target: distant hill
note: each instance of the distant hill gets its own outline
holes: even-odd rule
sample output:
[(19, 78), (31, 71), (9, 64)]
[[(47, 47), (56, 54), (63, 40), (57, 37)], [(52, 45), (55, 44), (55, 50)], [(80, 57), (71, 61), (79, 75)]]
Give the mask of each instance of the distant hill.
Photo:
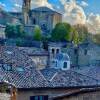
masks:
[(5, 11), (0, 8), (0, 24), (5, 25), (8, 23), (15, 23), (13, 24), (17, 23), (21, 23), (19, 21), (19, 19), (18, 19), (14, 16), (13, 16), (7, 12)]

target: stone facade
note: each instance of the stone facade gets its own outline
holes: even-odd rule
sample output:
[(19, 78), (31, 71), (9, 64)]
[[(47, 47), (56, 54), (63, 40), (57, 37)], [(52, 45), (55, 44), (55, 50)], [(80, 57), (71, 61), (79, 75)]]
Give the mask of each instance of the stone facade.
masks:
[(58, 99), (60, 98), (54, 100), (100, 100), (100, 91), (98, 92), (99, 91), (95, 91), (96, 92), (83, 93), (76, 94), (71, 96), (65, 97), (61, 99), (62, 98)]
[(18, 17), (14, 16), (11, 14), (1, 9), (0, 10), (0, 24), (2, 25), (6, 25), (7, 23), (16, 24), (20, 24), (20, 21)]
[(33, 62), (35, 63), (37, 67), (35, 67), (39, 70), (45, 69), (47, 67), (48, 61), (48, 56), (46, 55), (34, 55), (29, 57), (33, 60), (31, 61), (35, 61)]
[(4, 25), (0, 25), (0, 38), (5, 38), (5, 26)]
[[(51, 33), (52, 29), (54, 28), (57, 23), (62, 22), (62, 14), (61, 14), (57, 12), (52, 9), (49, 8), (45, 6), (36, 8), (35, 9), (31, 9), (30, 5), (31, 1), (32, 0), (23, 0), (22, 12), (14, 13), (15, 12), (10, 12), (10, 14), (14, 16), (15, 17), (16, 17), (20, 20), (23, 25), (24, 23), (25, 28), (30, 28), (27, 32), (29, 33), (33, 33), (32, 32), (30, 29), (32, 29), (32, 26), (37, 25), (41, 28), (43, 33), (46, 34)], [(28, 29), (24, 29), (26, 30)]]
[(18, 91), (17, 98), (17, 100), (23, 100), (23, 96), (24, 98), (24, 100), (30, 100), (30, 97), (33, 96), (48, 96), (48, 99), (46, 100), (53, 100), (53, 97), (58, 96), (61, 94), (64, 94), (68, 92), (69, 91), (71, 90), (69, 89), (36, 89), (32, 90), (25, 90), (27, 91), (23, 90)]
[(30, 97), (33, 96), (48, 96), (48, 99), (45, 100), (99, 100), (100, 96), (100, 91), (92, 91), (78, 92), (76, 92), (81, 90), (77, 89), (38, 89), (36, 90), (31, 91), (33, 90), (28, 91), (30, 90), (24, 91), (26, 90), (22, 91), (19, 91), (17, 95), (17, 100), (23, 100), (23, 96), (24, 98), (24, 100), (31, 100)]
[[(73, 45), (67, 44), (67, 47), (64, 48), (63, 46), (59, 45), (59, 43), (57, 44), (58, 43), (54, 43), (50, 45), (49, 46), (49, 51), (48, 51), (50, 55), (50, 66), (52, 66), (52, 64), (51, 64), (53, 59), (54, 59), (58, 51), (58, 53), (64, 53), (69, 56), (70, 60), (71, 68), (89, 66), (100, 66), (100, 45), (98, 45), (94, 43), (91, 41), (91, 42), (87, 44), (88, 43), (84, 43), (80, 45), (77, 47), (76, 47)], [(66, 60), (67, 62), (67, 59)]]
[(30, 16), (30, 24), (35, 25), (39, 25), (43, 32), (48, 33), (50, 33), (57, 23), (61, 22), (62, 20), (62, 15), (59, 13), (55, 11), (53, 11), (53, 10), (46, 7), (41, 7), (33, 9), (30, 13), (31, 13)]
[(85, 44), (83, 44), (83, 45), (79, 47), (79, 52), (78, 61), (78, 65), (81, 66), (100, 66), (100, 45), (97, 45), (91, 42), (91, 43), (87, 45)]
[(4, 93), (0, 93), (0, 100), (11, 100), (11, 98), (10, 94)]

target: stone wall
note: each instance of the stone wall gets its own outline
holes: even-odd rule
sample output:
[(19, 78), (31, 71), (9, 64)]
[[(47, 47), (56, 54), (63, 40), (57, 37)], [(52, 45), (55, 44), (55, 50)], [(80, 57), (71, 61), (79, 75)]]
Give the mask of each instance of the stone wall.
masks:
[(0, 25), (0, 38), (5, 38), (5, 26)]
[(90, 93), (78, 94), (73, 96), (62, 98), (64, 99), (62, 99), (61, 98), (56, 100), (60, 100), (100, 100), (100, 92), (91, 92)]
[(44, 69), (47, 65), (48, 63), (48, 56), (32, 56), (34, 57), (31, 56), (32, 61), (34, 61), (35, 65), (36, 65), (38, 70)]
[(10, 94), (2, 93), (0, 93), (0, 100), (10, 100)]
[[(80, 92), (73, 94), (69, 96), (65, 96), (61, 98), (61, 95), (64, 95), (68, 93), (69, 94), (74, 91), (77, 91), (79, 89), (41, 89), (37, 90), (39, 89), (35, 90), (34, 89), (32, 90), (26, 90), (28, 91), (22, 90), (24, 91), (19, 91), (17, 95), (17, 100), (23, 100), (23, 96), (24, 98), (24, 100), (30, 100), (30, 97), (33, 96), (48, 96), (48, 100), (100, 100), (100, 90), (98, 91), (92, 91)], [(55, 98), (56, 97), (58, 98)]]
[(86, 48), (87, 47), (83, 48), (85, 47), (81, 48), (83, 47), (79, 48), (79, 51), (78, 62), (80, 66), (100, 66), (100, 46), (99, 46), (95, 44), (88, 44), (90, 45)]
[(52, 98), (59, 95), (64, 94), (70, 90), (66, 89), (32, 89), (30, 90), (24, 90), (18, 91), (17, 98), (17, 100), (30, 100), (30, 97), (33, 96), (43, 96), (48, 95), (48, 100), (54, 100)]

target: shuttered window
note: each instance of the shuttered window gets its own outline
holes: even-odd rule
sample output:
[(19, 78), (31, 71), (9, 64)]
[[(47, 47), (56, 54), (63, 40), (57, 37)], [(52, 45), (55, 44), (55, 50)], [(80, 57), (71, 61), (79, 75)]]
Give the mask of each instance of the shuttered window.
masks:
[(32, 96), (31, 95), (30, 100), (48, 100), (48, 96)]

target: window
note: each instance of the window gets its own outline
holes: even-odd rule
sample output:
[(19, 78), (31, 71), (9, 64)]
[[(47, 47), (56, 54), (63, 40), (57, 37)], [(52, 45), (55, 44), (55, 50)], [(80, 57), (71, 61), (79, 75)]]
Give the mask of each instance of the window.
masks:
[(42, 30), (46, 31), (47, 29), (47, 25), (46, 24), (42, 24), (41, 26)]
[(59, 53), (59, 49), (57, 49), (56, 53), (58, 54)]
[(85, 50), (84, 53), (84, 55), (87, 55), (87, 50)]
[(48, 100), (48, 96), (32, 96), (31, 95), (30, 100)]
[(36, 20), (37, 19), (33, 18), (33, 24), (36, 24)]
[(4, 70), (7, 71), (12, 71), (12, 65), (4, 64), (3, 67)]
[(67, 62), (64, 62), (63, 68), (67, 68)]
[(52, 50), (52, 54), (54, 54), (55, 50), (53, 48)]
[(54, 56), (55, 53), (55, 49), (52, 49), (53, 58), (55, 55)]
[(20, 67), (16, 67), (16, 70), (19, 72), (23, 72), (24, 70), (24, 68)]
[(78, 54), (78, 50), (76, 48), (74, 51), (74, 54)]

